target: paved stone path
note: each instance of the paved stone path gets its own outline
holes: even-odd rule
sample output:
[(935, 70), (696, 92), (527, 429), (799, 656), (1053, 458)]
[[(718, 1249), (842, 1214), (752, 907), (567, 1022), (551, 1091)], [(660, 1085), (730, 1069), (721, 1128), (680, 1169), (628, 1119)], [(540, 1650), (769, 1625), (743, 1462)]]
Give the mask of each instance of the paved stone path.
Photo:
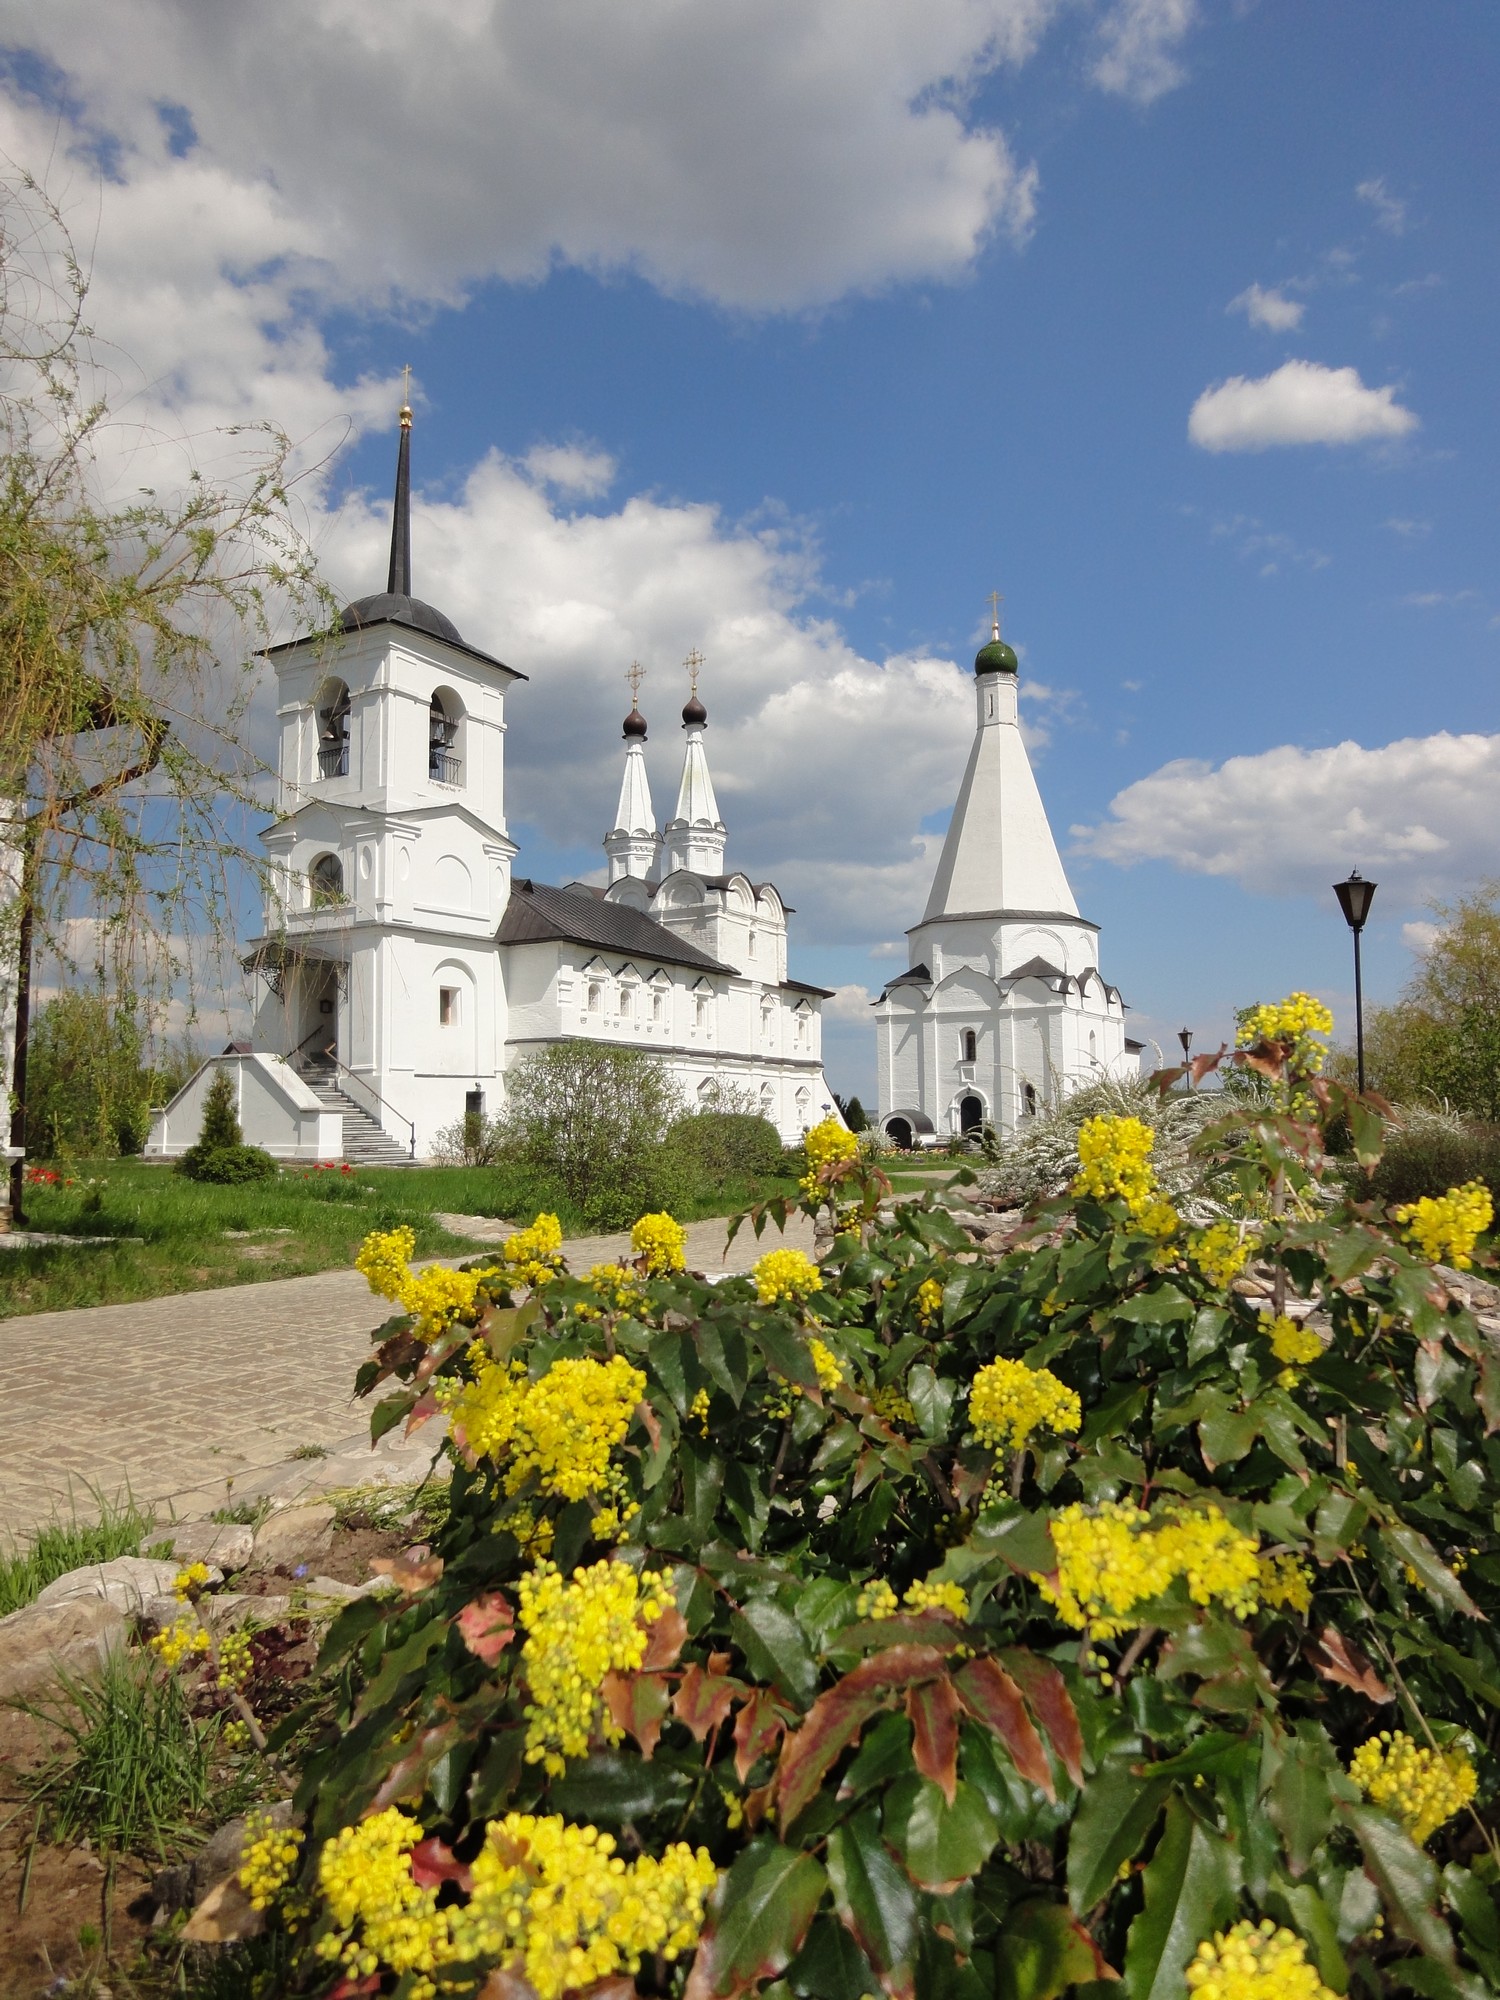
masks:
[[(350, 1399), (354, 1371), (367, 1354), (369, 1335), (391, 1312), (353, 1270), (0, 1320), (0, 1401), (5, 1446), (0, 1455), (0, 1545), (23, 1536), (55, 1510), (91, 1511), (90, 1488), (188, 1516), (231, 1476), (251, 1484), (256, 1470), (279, 1463), (304, 1446), (334, 1447), (364, 1428), (364, 1410)], [(702, 1271), (745, 1270), (763, 1250), (785, 1242), (812, 1251), (811, 1225), (795, 1216), (784, 1239), (771, 1228), (759, 1242), (746, 1227), (726, 1255), (723, 1220), (688, 1225), (688, 1263)], [(572, 1239), (564, 1247), (573, 1269), (619, 1258), (628, 1248), (627, 1235)]]

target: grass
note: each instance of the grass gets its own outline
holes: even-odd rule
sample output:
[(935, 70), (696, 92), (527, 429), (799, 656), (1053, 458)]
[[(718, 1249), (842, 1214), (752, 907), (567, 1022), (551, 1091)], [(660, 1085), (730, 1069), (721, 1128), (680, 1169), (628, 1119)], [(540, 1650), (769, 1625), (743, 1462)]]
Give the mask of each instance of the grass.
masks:
[[(113, 1303), (349, 1267), (367, 1231), (407, 1224), (416, 1232), (416, 1257), (480, 1255), (480, 1246), (449, 1234), (433, 1217), (438, 1211), (531, 1220), (538, 1204), (520, 1201), (514, 1173), (466, 1167), (361, 1170), (352, 1174), (287, 1171), (268, 1182), (229, 1187), (189, 1182), (163, 1166), (136, 1160), (70, 1164), (75, 1176), (108, 1179), (95, 1210), (82, 1192), (60, 1186), (27, 1189), (28, 1226), (48, 1233), (110, 1239), (90, 1244), (61, 1244), (0, 1251), (0, 1317)], [(765, 1194), (790, 1190), (792, 1182), (725, 1184), (680, 1207), (681, 1220), (733, 1212)], [(566, 1235), (586, 1233), (562, 1203), (558, 1210)]]
[(55, 1518), (36, 1531), (28, 1548), (0, 1555), (0, 1617), (31, 1603), (47, 1585), (71, 1570), (137, 1553), (144, 1539), (155, 1526), (154, 1514), (142, 1511), (132, 1500), (109, 1502), (95, 1490), (93, 1496), (99, 1511), (97, 1520), (81, 1521), (75, 1516)]
[(245, 1808), (256, 1796), (259, 1780), (247, 1764), (226, 1775), (219, 1751), (219, 1719), (194, 1720), (178, 1676), (156, 1670), (142, 1654), (115, 1653), (88, 1679), (59, 1674), (56, 1693), (14, 1706), (63, 1732), (64, 1746), (26, 1781), (31, 1805), (40, 1809), (41, 1834), (59, 1845), (88, 1837), (97, 1851), (168, 1859), (191, 1842), (210, 1814), (217, 1824)]

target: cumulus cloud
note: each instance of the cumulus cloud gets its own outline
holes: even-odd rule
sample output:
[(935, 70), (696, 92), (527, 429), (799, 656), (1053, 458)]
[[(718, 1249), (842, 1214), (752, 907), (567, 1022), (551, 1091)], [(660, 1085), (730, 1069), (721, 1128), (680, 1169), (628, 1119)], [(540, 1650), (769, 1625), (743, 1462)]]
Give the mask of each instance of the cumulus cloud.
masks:
[(851, 983), (837, 987), (832, 998), (824, 1002), (822, 1011), (825, 1019), (849, 1022), (868, 1027), (871, 1021), (870, 1010), (874, 996), (865, 985)]
[(608, 452), (576, 444), (544, 444), (531, 448), (523, 463), (533, 479), (563, 494), (589, 499), (602, 497), (615, 482), (617, 463)]
[(1374, 210), (1376, 225), (1391, 235), (1399, 236), (1405, 232), (1408, 222), (1408, 205), (1389, 191), (1383, 177), (1372, 177), (1358, 184), (1355, 191), (1357, 198), (1364, 202)]
[(1332, 368), (1302, 360), (1291, 360), (1263, 378), (1232, 377), (1203, 391), (1193, 406), (1187, 427), (1190, 441), (1209, 452), (1258, 451), (1277, 445), (1342, 444), (1403, 437), (1418, 427), (1418, 417), (1396, 401), (1396, 387), (1367, 387), (1354, 367)]
[(1431, 900), (1494, 871), (1493, 797), (1500, 780), (1500, 736), (1441, 733), (1368, 748), (1352, 742), (1311, 750), (1288, 744), (1214, 764), (1178, 759), (1126, 788), (1111, 801), (1108, 817), (1097, 826), (1072, 828), (1079, 851), (1121, 865), (1164, 859), (1192, 872), (1231, 878), (1259, 894), (1319, 894), (1352, 864), (1381, 881), (1385, 895), (1409, 904)]
[(1178, 48), (1198, 18), (1197, 0), (1122, 0), (1102, 21), (1091, 75), (1099, 87), (1146, 105), (1183, 81), (1185, 72), (1177, 56)]
[(1252, 325), (1274, 332), (1286, 332), (1300, 327), (1305, 311), (1305, 303), (1289, 298), (1278, 288), (1263, 288), (1257, 283), (1253, 283), (1230, 302), (1227, 311), (1243, 311)]

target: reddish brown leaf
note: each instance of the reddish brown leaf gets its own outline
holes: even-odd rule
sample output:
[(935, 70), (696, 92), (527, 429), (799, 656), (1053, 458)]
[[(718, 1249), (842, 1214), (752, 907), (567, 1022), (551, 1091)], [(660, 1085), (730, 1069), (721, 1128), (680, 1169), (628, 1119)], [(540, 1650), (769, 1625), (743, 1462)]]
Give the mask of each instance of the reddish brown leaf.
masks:
[(778, 1808), (781, 1827), (791, 1825), (817, 1792), (829, 1768), (846, 1747), (857, 1741), (865, 1722), (885, 1704), (879, 1692), (850, 1692), (845, 1681), (817, 1698), (799, 1730), (785, 1739), (777, 1772)]
[(1374, 1672), (1371, 1662), (1354, 1644), (1330, 1625), (1305, 1647), (1305, 1656), (1319, 1677), (1347, 1686), (1377, 1704), (1390, 1703), (1395, 1697)]
[[(357, 2000), (357, 1996), (368, 1996), (378, 1993), (382, 1982), (381, 1975), (376, 1974), (357, 1980), (345, 1978), (330, 1992), (329, 2000)], [(497, 2000), (521, 2000), (521, 1995), (499, 1995)], [(524, 1991), (535, 2000), (534, 1990), (528, 1986)]]
[(409, 1437), (417, 1430), (439, 1412), (440, 1407), (434, 1395), (426, 1392), (418, 1401), (409, 1413), (405, 1425), (405, 1435)]
[(764, 1785), (745, 1793), (742, 1805), (746, 1822), (752, 1831), (758, 1830), (765, 1819), (775, 1785), (774, 1777)]
[(456, 1621), (466, 1646), (487, 1665), (493, 1666), (516, 1636), (512, 1609), (501, 1593), (487, 1593), (463, 1608)]
[(413, 1878), (419, 1887), (435, 1887), (446, 1882), (457, 1883), (466, 1893), (472, 1888), (472, 1874), (468, 1866), (457, 1859), (449, 1848), (435, 1837), (427, 1837), (411, 1851), (411, 1870)]
[(950, 1807), (956, 1796), (959, 1723), (959, 1700), (951, 1679), (946, 1677), (907, 1688), (905, 1711), (913, 1726), (913, 1758), (919, 1774), (939, 1784)]
[(659, 1418), (650, 1402), (643, 1397), (636, 1405), (634, 1414), (641, 1422), (648, 1432), (653, 1452), (660, 1450), (661, 1438), (661, 1427)]
[[(705, 1674), (696, 1662), (686, 1669), (673, 1701), (673, 1711), (700, 1744), (729, 1714), (735, 1694), (742, 1691), (742, 1683), (718, 1674)], [(726, 1664), (729, 1655), (718, 1655)]]
[(771, 1689), (761, 1687), (754, 1690), (737, 1714), (734, 1731), (736, 1747), (735, 1769), (742, 1784), (758, 1758), (773, 1751), (786, 1726)]
[(374, 1575), (390, 1577), (404, 1596), (415, 1596), (428, 1588), (442, 1576), (444, 1565), (442, 1558), (431, 1555), (426, 1545), (417, 1545), (395, 1558), (371, 1558), (369, 1566)]
[(1056, 1795), (1044, 1746), (1031, 1720), (1017, 1683), (994, 1659), (983, 1657), (964, 1663), (955, 1677), (958, 1695), (971, 1715), (991, 1729), (1004, 1743), (1020, 1776), (1043, 1789), (1049, 1799)]
[(612, 1671), (605, 1676), (601, 1689), (606, 1708), (617, 1727), (634, 1737), (647, 1761), (653, 1755), (669, 1705), (669, 1684), (664, 1674), (622, 1673)]
[(675, 1605), (669, 1605), (649, 1628), (647, 1647), (642, 1662), (643, 1669), (649, 1671), (664, 1669), (675, 1665), (687, 1636), (686, 1622)]
[(1024, 1649), (1003, 1649), (998, 1658), (1022, 1690), (1033, 1715), (1043, 1729), (1074, 1785), (1083, 1785), (1083, 1741), (1077, 1713), (1062, 1675), (1055, 1666)]
[(613, 1975), (590, 1984), (585, 1988), (576, 1989), (580, 2000), (636, 2000), (637, 1988), (634, 1978), (621, 1975)]
[(430, 1769), (458, 1740), (461, 1733), (458, 1724), (450, 1722), (427, 1730), (414, 1740), (386, 1777), (375, 1796), (371, 1811), (381, 1810), (420, 1791)]
[[(1192, 1058), (1189, 1065), (1194, 1086), (1200, 1085), (1205, 1076), (1214, 1072), (1220, 1065), (1227, 1051), (1227, 1045), (1221, 1044), (1220, 1050), (1213, 1054), (1201, 1054)], [(1113, 1974), (1099, 1976), (1119, 1976)]]
[(536, 1990), (522, 1974), (509, 1967), (501, 1967), (492, 1971), (478, 1995), (476, 2000), (538, 2000)]
[(892, 1692), (906, 1687), (918, 1680), (934, 1678), (945, 1672), (948, 1665), (946, 1651), (929, 1644), (903, 1644), (891, 1646), (869, 1658), (845, 1675), (837, 1687), (852, 1694)]
[(720, 1676), (727, 1675), (732, 1662), (732, 1652), (716, 1652), (710, 1654), (707, 1663), (707, 1671), (710, 1676)]

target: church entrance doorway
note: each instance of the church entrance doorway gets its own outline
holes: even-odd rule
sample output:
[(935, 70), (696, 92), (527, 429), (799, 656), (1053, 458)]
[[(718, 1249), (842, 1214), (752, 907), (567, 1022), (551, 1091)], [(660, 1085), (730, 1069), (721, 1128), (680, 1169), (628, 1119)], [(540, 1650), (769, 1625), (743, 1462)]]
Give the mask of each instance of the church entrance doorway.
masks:
[(893, 1117), (887, 1120), (886, 1127), (887, 1134), (895, 1146), (902, 1150), (911, 1150), (913, 1136), (911, 1126), (905, 1118)]
[(303, 1070), (332, 1068), (332, 1058), (337, 1054), (338, 1012), (338, 979), (336, 967), (330, 964), (305, 963), (299, 983), (302, 997), (299, 1025), (300, 1031), (294, 1065)]
[(960, 1132), (965, 1135), (979, 1129), (984, 1121), (984, 1104), (978, 1096), (971, 1093), (964, 1096), (959, 1102), (959, 1118)]

